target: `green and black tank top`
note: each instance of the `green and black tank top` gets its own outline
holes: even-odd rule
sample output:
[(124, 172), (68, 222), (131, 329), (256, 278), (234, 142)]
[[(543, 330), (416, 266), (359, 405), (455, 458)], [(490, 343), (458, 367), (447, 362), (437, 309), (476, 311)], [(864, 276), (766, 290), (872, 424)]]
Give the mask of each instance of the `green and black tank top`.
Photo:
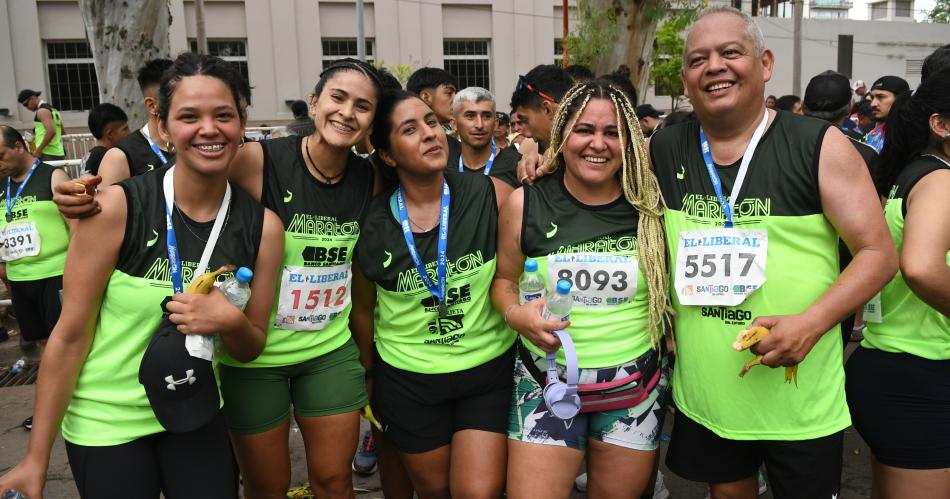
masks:
[(265, 349), (257, 359), (249, 363), (241, 363), (225, 356), (222, 360), (225, 364), (242, 367), (269, 367), (295, 364), (323, 355), (344, 345), (351, 336), (348, 326), (353, 253), (361, 232), (360, 223), (372, 199), (374, 178), (371, 163), (350, 152), (341, 182), (329, 185), (320, 182), (311, 174), (303, 157), (301, 147), (304, 137), (292, 136), (262, 142), (264, 160), (262, 204), (275, 212), (284, 224), (285, 244), (281, 274), (271, 315)]
[[(36, 168), (17, 200), (12, 199), (21, 184), (11, 180), (10, 191), (13, 204), (11, 221), (7, 222), (5, 216), (0, 216), (0, 228), (8, 240), (3, 244), (32, 246), (32, 251), (27, 251), (31, 256), (23, 256), (6, 262), (7, 276), (12, 281), (32, 281), (62, 275), (69, 242), (68, 226), (52, 200), (51, 180), (55, 167), (42, 162)], [(6, 215), (7, 207), (6, 196), (2, 196), (2, 214)], [(37, 254), (35, 245), (39, 246)], [(0, 186), (6, 186), (4, 181)], [(9, 225), (11, 230), (7, 231)]]
[[(455, 372), (478, 366), (502, 354), (513, 344), (515, 333), (505, 325), (503, 318), (494, 310), (490, 298), (490, 289), (496, 266), (498, 210), (492, 181), (482, 175), (460, 174), (456, 173), (445, 174), (451, 193), (448, 236), (446, 289), (448, 316), (441, 319), (438, 314), (438, 301), (424, 284), (410, 255), (399, 221), (395, 194), (376, 197), (364, 222), (365, 230), (356, 249), (360, 266), (368, 279), (376, 284), (377, 296), (375, 320), (376, 346), (382, 359), (389, 364), (408, 371), (427, 374)], [(437, 282), (438, 226), (427, 232), (413, 234), (422, 263), (433, 282)]]
[[(783, 369), (754, 369), (740, 380), (738, 370), (754, 356), (747, 351), (738, 352), (729, 347), (740, 331), (748, 327), (755, 317), (802, 313), (830, 288), (838, 276), (838, 233), (823, 213), (818, 182), (819, 154), (829, 123), (779, 111), (756, 148), (735, 207), (735, 229), (767, 230), (768, 242), (764, 283), (737, 306), (702, 306), (681, 304), (675, 289), (671, 289), (676, 318), (678, 369), (674, 376), (674, 395), (678, 409), (724, 438), (740, 440), (798, 440), (822, 437), (841, 430), (851, 424), (845, 401), (841, 343), (837, 325), (821, 338), (798, 369), (798, 386), (784, 384)], [(666, 204), (665, 223), (670, 262), (676, 261), (682, 231), (723, 228), (724, 217), (704, 162), (699, 139), (699, 123), (691, 122), (663, 129), (652, 137), (650, 147), (653, 163)], [(739, 161), (732, 165), (717, 165), (725, 197), (730, 193), (739, 169)]]
[(173, 164), (175, 160), (175, 152), (162, 151), (169, 165), (163, 165), (161, 159), (155, 154), (141, 130), (135, 130), (119, 141), (116, 147), (123, 152), (126, 156), (129, 168), (130, 177), (134, 177)]
[[(522, 156), (514, 147), (508, 147), (498, 151), (491, 170), (489, 176), (494, 177), (515, 188), (521, 187), (521, 183), (517, 177), (517, 165)], [(448, 172), (458, 172), (458, 165), (461, 152), (460, 147), (455, 156), (450, 156), (446, 170)], [(484, 175), (484, 170), (487, 165), (482, 165), (478, 168), (471, 168), (466, 164), (464, 172)]]
[[(120, 182), (127, 200), (127, 221), (118, 259), (104, 293), (90, 353), (84, 363), (62, 425), (63, 437), (71, 443), (88, 446), (106, 446), (122, 444), (147, 435), (164, 431), (155, 417), (138, 376), (139, 364), (154, 331), (162, 317), (161, 301), (173, 294), (166, 244), (165, 200), (162, 181), (167, 168), (161, 169)], [(227, 263), (254, 269), (263, 227), (264, 208), (240, 188), (232, 184), (232, 200), (220, 235), (209, 262), (211, 271)], [(214, 221), (195, 223), (176, 209), (173, 219), (182, 265), (182, 277), (186, 287), (192, 279)], [(217, 277), (221, 282), (232, 276), (228, 273)]]
[[(869, 319), (862, 346), (895, 353), (902, 352), (933, 360), (950, 360), (950, 319), (918, 297), (909, 287), (899, 271), (896, 275), (882, 290), (880, 304), (881, 322), (874, 322)], [(902, 250), (907, 199), (918, 182), (934, 171), (950, 169), (950, 165), (933, 156), (920, 156), (899, 173), (891, 190), (885, 208), (885, 219), (899, 254)], [(946, 262), (950, 266), (950, 251)]]
[[(50, 111), (54, 125), (54, 136), (43, 150), (43, 154), (54, 156), (65, 156), (62, 140), (62, 121), (60, 112), (47, 103), (44, 102), (39, 105), (39, 109), (46, 109)], [(37, 114), (34, 114), (34, 130), (35, 144), (38, 145), (45, 139), (46, 133), (45, 127)]]
[[(571, 281), (573, 302), (570, 317), (571, 325), (568, 329), (575, 344), (579, 366), (583, 368), (600, 368), (620, 365), (640, 356), (651, 348), (648, 324), (648, 290), (637, 257), (637, 229), (640, 214), (622, 195), (609, 204), (594, 206), (584, 204), (571, 195), (564, 183), (565, 169), (561, 168), (533, 185), (525, 187), (521, 239), (522, 253), (528, 258), (536, 259), (549, 291), (554, 289), (559, 279)], [(526, 347), (540, 356), (546, 355), (530, 342), (522, 340)], [(558, 351), (559, 362), (564, 363), (563, 351)]]

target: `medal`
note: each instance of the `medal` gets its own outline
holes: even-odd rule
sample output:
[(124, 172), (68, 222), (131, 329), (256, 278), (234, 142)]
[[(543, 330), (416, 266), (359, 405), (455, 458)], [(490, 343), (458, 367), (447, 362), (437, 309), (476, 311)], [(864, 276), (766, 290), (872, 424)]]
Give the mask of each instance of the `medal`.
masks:
[(440, 318), (446, 318), (448, 315), (448, 309), (446, 304), (444, 301), (440, 301), (438, 307), (438, 313)]

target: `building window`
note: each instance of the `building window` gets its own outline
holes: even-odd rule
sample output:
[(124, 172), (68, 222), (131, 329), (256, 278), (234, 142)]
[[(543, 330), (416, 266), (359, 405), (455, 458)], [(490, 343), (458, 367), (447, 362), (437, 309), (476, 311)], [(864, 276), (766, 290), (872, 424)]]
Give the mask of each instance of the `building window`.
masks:
[[(247, 44), (246, 39), (234, 39), (230, 40), (218, 39), (214, 40), (208, 39), (208, 54), (219, 57), (235, 65), (245, 81), (249, 82), (249, 76), (247, 50)], [(197, 39), (190, 39), (191, 52), (198, 52)]]
[(897, 0), (895, 3), (895, 17), (905, 17), (903, 18), (911, 17), (913, 1), (911, 0)]
[(884, 1), (870, 4), (870, 14), (871, 20), (879, 20), (887, 18), (888, 8), (888, 2)]
[[(337, 60), (349, 57), (354, 58), (358, 58), (358, 47), (356, 38), (347, 39), (333, 38), (324, 38), (322, 41), (322, 59), (324, 67)], [(374, 39), (368, 38), (365, 41), (365, 50), (367, 62), (374, 63), (375, 45)]]
[(52, 105), (62, 111), (87, 111), (99, 103), (99, 86), (91, 49), (87, 41), (54, 42), (46, 41), (49, 84), (49, 98)]
[(905, 59), (905, 77), (909, 78), (920, 78), (922, 74), (923, 59)]
[(554, 39), (554, 65), (561, 67), (563, 62), (563, 58), (564, 48), (563, 39)]
[(490, 90), (489, 42), (485, 40), (444, 40), (443, 45), (444, 64), (446, 70), (458, 78), (460, 87), (478, 86)]

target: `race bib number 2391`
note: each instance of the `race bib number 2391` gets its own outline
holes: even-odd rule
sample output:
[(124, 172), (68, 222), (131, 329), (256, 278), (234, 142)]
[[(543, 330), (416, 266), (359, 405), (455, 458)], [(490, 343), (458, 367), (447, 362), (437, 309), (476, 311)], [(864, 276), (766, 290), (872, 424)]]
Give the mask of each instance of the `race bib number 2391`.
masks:
[(687, 305), (708, 305), (731, 306), (739, 305), (753, 292), (762, 286), (766, 279), (768, 232), (763, 230), (744, 230), (729, 228), (682, 231), (679, 239), (674, 284), (677, 295), (681, 303)]

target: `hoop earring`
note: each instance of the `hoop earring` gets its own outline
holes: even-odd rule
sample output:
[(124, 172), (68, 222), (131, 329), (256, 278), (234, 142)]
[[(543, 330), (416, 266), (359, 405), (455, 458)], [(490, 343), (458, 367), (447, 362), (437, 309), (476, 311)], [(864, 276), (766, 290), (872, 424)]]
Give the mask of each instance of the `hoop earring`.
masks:
[(244, 147), (245, 143), (245, 139), (243, 135), (242, 135), (240, 139), (239, 149)]

